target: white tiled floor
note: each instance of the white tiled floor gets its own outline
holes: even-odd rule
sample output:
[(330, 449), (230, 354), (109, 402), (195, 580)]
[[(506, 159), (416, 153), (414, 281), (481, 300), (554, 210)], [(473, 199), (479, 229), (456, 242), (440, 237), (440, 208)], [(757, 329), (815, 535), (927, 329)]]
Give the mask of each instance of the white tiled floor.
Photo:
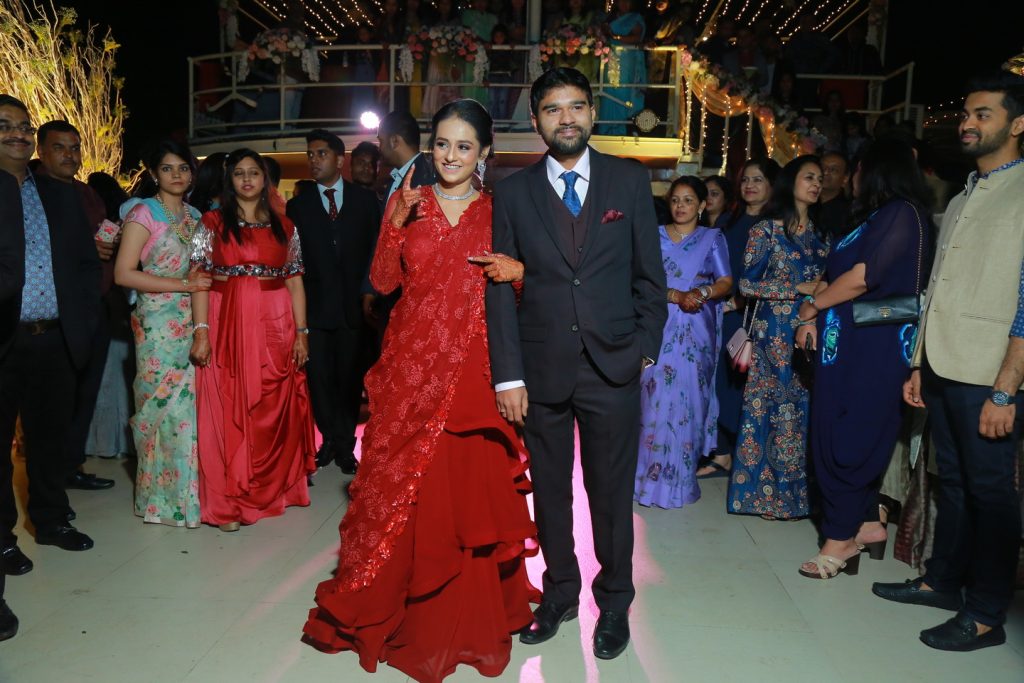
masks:
[[(19, 636), (0, 645), (0, 683), (104, 682), (189, 683), (316, 681), (383, 683), (408, 679), (384, 665), (372, 676), (361, 671), (353, 654), (324, 655), (298, 642), (316, 584), (330, 575), (338, 545), (337, 526), (345, 507), (344, 478), (333, 468), (317, 474), (312, 505), (227, 535), (214, 528), (190, 530), (144, 525), (131, 514), (130, 479), (124, 462), (90, 460), (89, 470), (118, 480), (115, 489), (103, 492), (71, 492), (80, 528), (95, 538), (96, 548), (82, 554), (35, 546), (28, 532), (19, 527), (20, 546), (37, 564), (29, 575), (8, 578), (6, 598), (22, 621)], [(953, 654), (930, 650), (917, 640), (918, 631), (944, 621), (950, 613), (884, 602), (870, 594), (871, 581), (910, 578), (910, 569), (892, 559), (862, 562), (861, 575), (824, 582), (800, 578), (795, 567), (813, 553), (816, 536), (810, 522), (784, 523), (724, 514), (725, 481), (718, 479), (706, 484), (702, 501), (681, 511), (636, 508), (636, 580), (638, 592), (631, 619), (633, 641), (626, 653), (613, 662), (596, 661), (589, 648), (596, 613), (590, 593), (584, 595), (580, 621), (566, 623), (555, 640), (532, 648), (515, 643), (510, 666), (499, 680), (529, 683), (604, 683), (764, 681), (770, 683), (950, 681), (978, 680), (992, 683), (1024, 681), (1024, 600), (1016, 600), (1008, 627), (1009, 644), (975, 653)], [(582, 486), (577, 486), (578, 549), (583, 556), (592, 552)], [(474, 670), (462, 668), (447, 681), (483, 681)], [(583, 557), (585, 581), (594, 576), (594, 560)], [(540, 558), (531, 564), (531, 574), (539, 580)]]

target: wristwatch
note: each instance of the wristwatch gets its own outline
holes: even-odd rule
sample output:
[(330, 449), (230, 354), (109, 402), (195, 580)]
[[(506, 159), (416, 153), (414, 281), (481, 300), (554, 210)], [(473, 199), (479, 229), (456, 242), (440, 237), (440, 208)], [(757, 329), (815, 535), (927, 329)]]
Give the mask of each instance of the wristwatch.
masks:
[(1003, 407), (1013, 405), (1015, 401), (1015, 396), (1003, 391), (993, 390), (989, 400), (998, 407)]

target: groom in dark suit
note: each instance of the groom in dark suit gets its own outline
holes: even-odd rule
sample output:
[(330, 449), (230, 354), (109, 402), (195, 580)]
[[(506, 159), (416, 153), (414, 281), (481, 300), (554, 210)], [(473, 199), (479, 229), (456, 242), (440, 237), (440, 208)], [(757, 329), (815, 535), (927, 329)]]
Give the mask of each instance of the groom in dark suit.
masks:
[(555, 636), (560, 623), (577, 616), (581, 578), (573, 542), (572, 477), (575, 449), (573, 427), (578, 423), (584, 480), (590, 504), (595, 552), (602, 569), (592, 585), (600, 613), (593, 640), (595, 656), (611, 660), (629, 644), (628, 610), (635, 594), (632, 578), (632, 498), (638, 450), (640, 411), (639, 377), (641, 369), (656, 362), (667, 315), (666, 286), (649, 178), (641, 166), (599, 153), (588, 146), (594, 118), (593, 98), (587, 77), (573, 68), (556, 68), (545, 73), (531, 86), (531, 121), (549, 148), (543, 160), (497, 183), (494, 196), (493, 250), (524, 262), (523, 296), (517, 309), (511, 284), (489, 285), (486, 300), (492, 370), (499, 410), (509, 420), (525, 426), (525, 440), (530, 453), (537, 527), (547, 566), (543, 579), (544, 596), (531, 626), (520, 634), (521, 643), (536, 644)]
[(364, 349), (370, 330), (364, 319), (363, 304), (364, 288), (381, 221), (379, 201), (371, 191), (344, 180), (341, 174), (345, 153), (344, 143), (339, 137), (325, 130), (317, 129), (307, 134), (307, 153), (311, 174), (317, 185), (317, 192), (304, 192), (287, 203), (287, 215), (296, 224), (302, 248), (305, 271), (303, 278), (306, 294), (310, 344), (308, 376), (315, 421), (324, 439), (316, 464), (323, 466), (333, 461), (347, 474), (354, 474), (357, 467), (354, 450), (365, 368)]

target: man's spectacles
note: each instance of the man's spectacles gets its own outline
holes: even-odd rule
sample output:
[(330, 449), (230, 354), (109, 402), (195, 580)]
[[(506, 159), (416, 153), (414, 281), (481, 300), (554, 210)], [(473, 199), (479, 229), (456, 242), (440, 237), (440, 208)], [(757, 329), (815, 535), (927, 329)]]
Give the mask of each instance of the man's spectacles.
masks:
[(6, 134), (17, 131), (26, 135), (33, 135), (37, 132), (37, 128), (26, 123), (18, 125), (13, 125), (6, 122), (0, 121), (0, 134)]

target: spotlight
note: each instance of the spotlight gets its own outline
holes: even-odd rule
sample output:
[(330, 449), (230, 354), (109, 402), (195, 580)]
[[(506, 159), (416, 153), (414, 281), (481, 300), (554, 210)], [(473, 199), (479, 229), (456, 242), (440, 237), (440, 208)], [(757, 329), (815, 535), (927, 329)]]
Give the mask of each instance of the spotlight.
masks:
[(376, 130), (379, 126), (380, 122), (380, 118), (374, 111), (365, 111), (360, 116), (360, 124), (365, 128), (371, 130)]

